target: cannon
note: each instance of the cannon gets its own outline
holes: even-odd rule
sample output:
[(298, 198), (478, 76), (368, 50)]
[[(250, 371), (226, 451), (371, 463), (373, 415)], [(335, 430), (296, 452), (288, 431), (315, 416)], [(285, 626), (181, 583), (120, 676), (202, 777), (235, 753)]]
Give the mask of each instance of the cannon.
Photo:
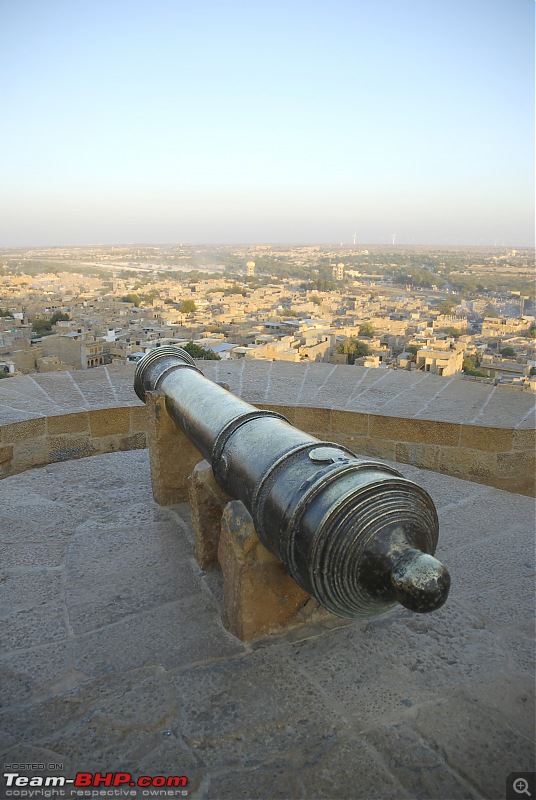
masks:
[(358, 456), (340, 444), (321, 441), (291, 425), (286, 418), (277, 412), (259, 409), (234, 396), (228, 389), (206, 378), (187, 352), (175, 346), (164, 346), (148, 352), (137, 364), (134, 383), (135, 392), (144, 403), (146, 391), (160, 391), (169, 415), (211, 465), (216, 482), (229, 496), (242, 501), (251, 515), (258, 536), (263, 545), (280, 559), (285, 569), (300, 586), (330, 612), (340, 617), (353, 618), (374, 616), (399, 603), (411, 611), (422, 613), (437, 610), (446, 600), (450, 586), (449, 572), (434, 556), (439, 530), (436, 508), (425, 490), (390, 466), (376, 460)]

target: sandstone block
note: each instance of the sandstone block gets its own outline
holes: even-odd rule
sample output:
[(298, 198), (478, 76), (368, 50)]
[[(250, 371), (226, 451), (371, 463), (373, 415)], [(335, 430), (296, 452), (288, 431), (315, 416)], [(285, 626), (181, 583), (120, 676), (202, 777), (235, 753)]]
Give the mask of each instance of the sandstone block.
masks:
[(123, 451), (141, 449), (147, 448), (147, 436), (145, 432), (141, 431), (140, 432), (131, 434), (127, 436), (120, 437), (118, 450)]
[(88, 435), (75, 435), (65, 434), (63, 435), (51, 436), (46, 439), (46, 460), (44, 463), (64, 461), (74, 459), (91, 456), (98, 452), (92, 443)]
[(89, 412), (90, 429), (92, 436), (103, 436), (121, 433), (128, 433), (130, 428), (130, 408), (124, 407), (122, 408), (111, 408), (94, 410)]
[(513, 431), (509, 429), (474, 425), (460, 425), (460, 446), (464, 447), (497, 452), (507, 452), (511, 450), (513, 441)]
[(449, 446), (455, 446), (459, 445), (460, 429), (460, 424), (406, 418), (388, 417), (377, 415), (370, 415), (370, 434), (371, 438), (390, 439), (401, 442), (419, 442), (429, 444), (439, 444)]
[(147, 443), (149, 450), (152, 488), (155, 501), (162, 505), (170, 505), (188, 501), (188, 477), (197, 463), (202, 460), (202, 456), (188, 438), (175, 424), (166, 411), (164, 396), (156, 392), (146, 392), (147, 418)]
[(513, 450), (527, 450), (536, 451), (536, 430), (532, 429), (517, 429), (513, 431)]
[(450, 447), (439, 448), (438, 471), (467, 480), (475, 480), (479, 482), (486, 482), (485, 478), (490, 480), (497, 476), (497, 454), (474, 449)]
[(512, 453), (499, 453), (497, 456), (497, 472), (500, 477), (511, 477), (516, 476), (525, 477), (529, 475), (534, 476), (536, 464), (536, 454), (534, 451), (530, 452), (524, 452), (520, 451)]
[(331, 412), (329, 408), (321, 408), (298, 406), (295, 413), (294, 425), (305, 432), (320, 438), (326, 438), (329, 436)]
[(21, 421), (2, 426), (3, 441), (8, 442), (17, 442), (29, 439), (33, 439), (40, 436), (44, 436), (46, 432), (46, 418), (40, 417)]
[(147, 428), (147, 410), (145, 405), (143, 406), (134, 406), (130, 408), (130, 431), (133, 433), (142, 432), (146, 432)]
[(86, 412), (73, 413), (55, 416), (51, 416), (47, 418), (47, 433), (50, 435), (79, 433), (89, 431), (89, 419), (87, 411)]
[(195, 540), (195, 557), (200, 567), (205, 570), (213, 569), (218, 567), (218, 547), (220, 538), (222, 517), (224, 509), (231, 498), (224, 492), (220, 488), (216, 482), (210, 464), (204, 460), (195, 466), (189, 478), (189, 495), (191, 508), (192, 524)]
[(12, 460), (13, 456), (13, 446), (11, 445), (0, 446), (0, 464), (4, 465), (8, 462)]
[(349, 435), (369, 436), (369, 415), (364, 413), (335, 410), (331, 410), (331, 418), (330, 431), (333, 433), (341, 433)]
[(399, 442), (396, 446), (396, 462), (407, 464), (434, 471), (438, 471), (440, 447), (436, 445), (431, 445), (415, 443)]
[(42, 436), (35, 439), (25, 439), (14, 443), (13, 450), (13, 458), (12, 465), (14, 471), (18, 472), (38, 466), (49, 463), (47, 443), (46, 437)]
[(224, 605), (222, 617), (225, 627), (242, 641), (248, 641), (308, 622), (312, 619), (333, 618), (325, 609), (319, 609), (319, 604), (300, 588), (284, 569), (278, 559), (261, 544), (255, 531), (251, 517), (240, 501), (231, 501), (224, 509), (218, 555), (224, 578)]

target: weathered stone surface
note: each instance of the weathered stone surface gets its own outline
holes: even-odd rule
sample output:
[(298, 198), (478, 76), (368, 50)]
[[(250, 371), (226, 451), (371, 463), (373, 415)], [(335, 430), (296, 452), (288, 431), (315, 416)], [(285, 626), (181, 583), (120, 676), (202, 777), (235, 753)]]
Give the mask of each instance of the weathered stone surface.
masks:
[(218, 558), (224, 578), (224, 600), (222, 617), (226, 628), (243, 641), (248, 641), (307, 622), (310, 618), (320, 616), (328, 619), (333, 616), (323, 609), (318, 610), (318, 603), (299, 587), (285, 570), (277, 557), (266, 549), (258, 539), (251, 517), (240, 501), (230, 501), (225, 508), (221, 522), (221, 534), (218, 552)]
[(282, 397), (275, 397), (272, 389), (274, 378), (280, 374), (286, 383), (285, 398), (293, 391), (292, 405), (320, 405), (337, 409), (372, 411), (370, 404), (381, 392), (382, 412), (389, 416), (419, 417), (453, 423), (471, 423), (495, 425), (499, 427), (515, 427), (520, 421), (525, 420), (519, 427), (532, 428), (534, 419), (524, 419), (534, 407), (534, 395), (529, 392), (517, 392), (506, 389), (496, 390), (492, 385), (466, 381), (460, 376), (445, 378), (416, 371), (392, 370), (380, 371), (362, 367), (325, 364), (295, 364), (236, 361), (208, 362), (202, 364), (203, 373), (220, 381), (223, 375), (232, 391), (250, 402), (283, 402)]
[(63, 613), (63, 603), (61, 579), (61, 573), (53, 568), (46, 569), (25, 567), (15, 567), (0, 572), (0, 613), (1, 617), (0, 636), (0, 651), (8, 648), (23, 649), (30, 644), (35, 646), (64, 639), (67, 633), (66, 624)]
[(353, 435), (345, 436), (343, 434), (333, 433), (331, 438), (338, 443), (343, 444), (356, 454), (394, 461), (396, 457), (397, 447), (396, 442), (376, 439), (368, 437), (361, 437)]
[(147, 428), (147, 410), (145, 405), (141, 406), (130, 407), (130, 428), (131, 432), (146, 432)]
[(218, 547), (220, 539), (222, 515), (225, 507), (231, 498), (221, 490), (214, 478), (211, 467), (207, 461), (203, 460), (195, 466), (189, 478), (189, 495), (193, 528), (195, 539), (194, 556), (201, 569), (206, 570), (218, 568)]
[(154, 498), (160, 505), (171, 505), (188, 500), (188, 479), (194, 467), (202, 458), (199, 452), (169, 416), (165, 407), (165, 398), (155, 392), (147, 392), (147, 441), (150, 455), (151, 477)]
[[(135, 669), (157, 663), (168, 669), (178, 666), (213, 659), (226, 658), (240, 651), (240, 644), (222, 628), (218, 618), (218, 611), (213, 601), (199, 593), (177, 601), (133, 614), (113, 624), (80, 636), (75, 642), (74, 655), (75, 668), (92, 675), (104, 674), (110, 671)], [(185, 618), (191, 621), (187, 627), (183, 623)]]
[(327, 741), (336, 739), (349, 728), (304, 675), (292, 669), (285, 655), (286, 647), (282, 653), (270, 649), (257, 651), (238, 659), (173, 673), (173, 682), (181, 701), (181, 715), (173, 724), (174, 729), (180, 728), (181, 734), (187, 744), (198, 752), (207, 766), (219, 771), (223, 769), (255, 769), (291, 756), (293, 761), (301, 765), (316, 757), (320, 757)]
[(67, 414), (51, 416), (47, 418), (47, 435), (81, 433), (89, 430), (89, 418), (87, 412), (80, 412)]
[(530, 451), (536, 450), (536, 429), (515, 429), (513, 432), (513, 450), (520, 450), (524, 449)]
[(375, 415), (370, 415), (370, 436), (404, 442), (419, 442), (432, 445), (437, 444), (451, 446), (458, 446), (460, 437), (460, 426), (456, 424), (418, 419), (408, 419)]
[(7, 426), (3, 431), (3, 439), (7, 442), (19, 442), (23, 440), (33, 439), (42, 436), (46, 433), (46, 422), (45, 418), (36, 418), (34, 419), (29, 419), (19, 422), (15, 422)]
[(330, 417), (330, 433), (340, 433), (348, 435), (368, 436), (369, 432), (369, 415), (360, 413), (351, 414), (343, 411), (332, 410)]
[(438, 464), (439, 471), (447, 473), (456, 477), (465, 477), (473, 480), (484, 479), (492, 480), (497, 474), (497, 460), (499, 456), (495, 453), (491, 453), (476, 449), (469, 449), (453, 447), (443, 448), (439, 451)]
[(381, 763), (386, 765), (390, 772), (396, 774), (397, 779), (409, 797), (446, 798), (479, 798), (480, 794), (472, 784), (470, 776), (466, 777), (457, 773), (436, 751), (434, 747), (427, 744), (423, 738), (413, 731), (411, 721), (406, 724), (382, 726), (371, 731), (366, 739), (379, 752)]
[(46, 460), (47, 463), (61, 461), (65, 461), (74, 459), (87, 457), (93, 455), (97, 450), (94, 444), (87, 433), (80, 435), (72, 435), (68, 434), (51, 436), (48, 437), (46, 442), (48, 453)]
[[(83, 633), (99, 629), (143, 611), (147, 611), (198, 593), (197, 569), (191, 558), (190, 543), (180, 539), (180, 531), (170, 530), (168, 526), (146, 524), (142, 527), (125, 529), (111, 527), (104, 530), (96, 537), (87, 537), (87, 527), (70, 539), (67, 556), (67, 577), (65, 585), (65, 598), (72, 630), (76, 633)], [(99, 570), (93, 574), (91, 581), (86, 580), (87, 563), (100, 564)], [(132, 573), (144, 573), (144, 583), (132, 583)]]
[(112, 434), (127, 433), (130, 428), (130, 408), (108, 408), (106, 409), (93, 410), (89, 412), (89, 416), (90, 428), (92, 436), (104, 436)]
[(304, 431), (313, 435), (317, 435), (321, 432), (329, 431), (331, 424), (331, 412), (329, 408), (311, 408), (298, 406), (295, 411), (294, 420), (292, 424)]
[(0, 446), (0, 465), (4, 465), (12, 460), (13, 456), (13, 445), (6, 445), (4, 446)]
[(439, 467), (440, 455), (440, 448), (438, 445), (419, 443), (412, 443), (402, 442), (395, 445), (396, 461), (403, 464), (410, 464), (424, 469), (437, 471)]
[(120, 451), (143, 449), (147, 446), (147, 434), (143, 431), (120, 437), (118, 447)]
[(475, 449), (480, 449), (493, 452), (507, 452), (511, 450), (514, 436), (514, 431), (510, 429), (472, 425), (462, 425), (460, 428), (460, 446)]
[[(193, 558), (185, 506), (159, 508), (150, 497), (148, 453), (132, 451), (55, 464), (0, 481), (2, 536), (16, 560), (6, 563), (0, 615), (9, 622), (0, 650), (0, 755), (4, 763), (65, 763), (70, 777), (80, 770), (188, 776), (191, 800), (299, 798), (362, 800), (439, 800), (504, 796), (505, 778), (511, 770), (534, 769), (534, 643), (528, 627), (533, 607), (534, 507), (532, 499), (398, 464), (399, 470), (428, 489), (438, 507), (441, 531), (438, 555), (453, 573), (451, 596), (443, 608), (431, 615), (413, 615), (402, 609), (379, 617), (333, 627), (322, 621), (247, 645), (238, 641), (222, 628), (219, 604), (212, 591), (216, 575), (202, 575)], [(34, 622), (20, 628), (15, 618), (22, 614)], [(38, 563), (41, 547), (50, 547), (45, 561)], [(36, 548), (31, 564), (23, 556)]]
[[(449, 765), (475, 787), (481, 795), (494, 798), (504, 797), (506, 779), (511, 772), (533, 772), (535, 767), (534, 758), (534, 741), (519, 732), (516, 727), (506, 723), (495, 709), (483, 706), (477, 701), (468, 702), (466, 698), (451, 699), (418, 708), (413, 728), (434, 747), (440, 749)], [(485, 730), (485, 741), (486, 759), (482, 760), (482, 734)]]

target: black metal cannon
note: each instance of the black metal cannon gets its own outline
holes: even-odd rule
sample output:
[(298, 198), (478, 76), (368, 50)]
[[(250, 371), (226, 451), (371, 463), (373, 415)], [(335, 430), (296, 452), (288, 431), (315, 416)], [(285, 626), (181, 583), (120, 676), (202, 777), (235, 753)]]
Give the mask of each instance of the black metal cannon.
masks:
[(139, 398), (145, 402), (145, 391), (157, 390), (164, 394), (167, 412), (210, 463), (218, 485), (231, 496), (242, 501), (251, 514), (260, 542), (277, 556), (295, 581), (334, 615), (350, 618), (375, 615), (398, 603), (415, 612), (428, 612), (437, 609), (446, 601), (451, 579), (445, 567), (433, 557), (438, 540), (438, 521), (435, 507), (427, 492), (389, 466), (375, 460), (358, 457), (345, 447), (316, 439), (291, 425), (283, 416), (275, 412), (254, 408), (204, 376), (188, 353), (178, 347), (166, 346), (150, 351), (137, 364), (134, 387)]

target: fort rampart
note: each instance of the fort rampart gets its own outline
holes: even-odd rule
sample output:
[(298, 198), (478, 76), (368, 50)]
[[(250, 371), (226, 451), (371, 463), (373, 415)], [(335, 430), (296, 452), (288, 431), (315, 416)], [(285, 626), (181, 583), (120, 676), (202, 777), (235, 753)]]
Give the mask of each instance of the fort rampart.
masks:
[[(292, 423), (311, 434), (347, 446), (356, 453), (404, 463), (518, 493), (534, 495), (536, 436), (532, 426), (534, 395), (491, 386), (429, 376), (413, 376), (394, 373), (378, 375), (378, 370), (318, 364), (304, 366), (274, 363), (252, 364), (219, 362), (200, 365), (209, 378), (228, 381), (232, 390), (259, 407), (280, 411)], [(133, 369), (130, 365), (123, 368), (100, 367), (87, 372), (24, 376), (0, 382), (0, 475), (12, 475), (35, 466), (116, 451), (139, 449), (146, 447), (146, 408), (139, 403), (132, 389)], [(353, 396), (352, 408), (341, 407)], [(356, 378), (361, 391), (355, 392)]]

